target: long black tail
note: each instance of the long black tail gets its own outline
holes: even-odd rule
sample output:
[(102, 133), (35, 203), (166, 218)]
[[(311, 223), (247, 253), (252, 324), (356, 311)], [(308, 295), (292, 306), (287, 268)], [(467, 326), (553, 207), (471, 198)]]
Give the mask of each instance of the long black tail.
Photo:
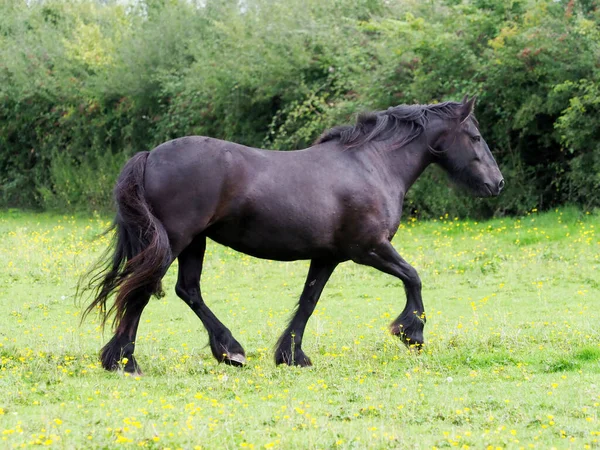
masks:
[[(114, 195), (117, 207), (117, 214), (112, 226), (107, 232), (115, 230), (113, 242), (93, 269), (79, 281), (78, 294), (88, 291), (92, 292), (94, 299), (84, 312), (83, 319), (92, 311), (98, 310), (102, 317), (103, 327), (110, 316), (114, 314), (113, 327), (117, 328), (128, 308), (133, 307), (137, 301), (147, 301), (147, 297), (142, 299), (138, 294), (163, 295), (161, 280), (172, 261), (171, 250), (167, 234), (162, 224), (153, 214), (145, 198), (144, 179), (145, 167), (149, 152), (140, 152), (133, 156), (125, 165), (119, 177), (114, 190)], [(118, 290), (114, 304), (107, 310), (107, 302), (110, 296)]]

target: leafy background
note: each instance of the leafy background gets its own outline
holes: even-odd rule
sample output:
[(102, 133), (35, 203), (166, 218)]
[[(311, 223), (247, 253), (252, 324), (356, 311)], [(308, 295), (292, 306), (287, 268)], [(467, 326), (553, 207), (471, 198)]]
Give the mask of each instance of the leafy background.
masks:
[(600, 206), (600, 98), (599, 75), (600, 13), (598, 0), (446, 0), (440, 1), (322, 0), (235, 0), (144, 0), (133, 3), (88, 0), (27, 2), (23, 0), (4, 0), (0, 7), (0, 206), (60, 210), (109, 210), (112, 185), (123, 162), (137, 151), (148, 150), (166, 140), (183, 135), (208, 135), (249, 145), (284, 150), (306, 147), (327, 127), (353, 121), (357, 112), (403, 104), (459, 100), (466, 93), (479, 95), (477, 114), (482, 130), (507, 179), (507, 192), (497, 199), (483, 202), (457, 193), (440, 171), (430, 168), (405, 199), (410, 213), (425, 217), (444, 213), (476, 217), (515, 214), (572, 203), (587, 209)]

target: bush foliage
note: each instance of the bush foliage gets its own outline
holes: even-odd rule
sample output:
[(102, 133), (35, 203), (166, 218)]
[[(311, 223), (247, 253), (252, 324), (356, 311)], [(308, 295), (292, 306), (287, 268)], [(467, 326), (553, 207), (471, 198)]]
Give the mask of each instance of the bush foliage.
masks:
[(208, 135), (249, 145), (285, 150), (306, 147), (327, 127), (352, 121), (356, 113), (404, 103), (427, 103), (460, 99), (466, 93), (479, 95), (477, 113), (482, 130), (507, 179), (507, 193), (493, 201), (479, 201), (456, 193), (439, 170), (429, 170), (408, 195), (408, 207), (424, 215), (447, 213), (474, 216), (521, 213), (533, 207), (544, 208), (572, 202), (589, 208), (600, 205), (600, 93), (598, 82), (600, 51), (600, 12), (598, 0), (446, 0), (437, 2), (368, 0), (244, 0), (143, 0), (127, 4), (121, 1), (5, 0), (0, 7), (0, 201), (1, 205), (63, 209), (109, 209), (113, 182), (123, 162), (137, 151), (150, 149), (169, 138), (193, 134)]

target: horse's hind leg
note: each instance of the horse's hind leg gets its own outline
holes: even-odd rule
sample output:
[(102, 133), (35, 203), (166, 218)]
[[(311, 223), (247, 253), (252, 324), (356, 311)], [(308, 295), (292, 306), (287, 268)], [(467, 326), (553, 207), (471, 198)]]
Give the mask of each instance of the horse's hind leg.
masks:
[(150, 298), (150, 294), (141, 289), (136, 292), (132, 292), (131, 295), (137, 297), (134, 301), (128, 302), (130, 306), (127, 309), (118, 326), (114, 336), (102, 349), (100, 358), (103, 367), (108, 370), (117, 370), (121, 364), (125, 372), (141, 374), (141, 371), (133, 354), (135, 349), (135, 343), (137, 331), (141, 315)]
[(209, 343), (213, 356), (220, 362), (238, 366), (245, 364), (246, 360), (243, 348), (233, 337), (229, 329), (225, 327), (206, 305), (201, 294), (200, 281), (206, 244), (206, 237), (198, 236), (183, 251), (178, 257), (179, 266), (176, 294), (185, 301), (201, 320), (209, 335)]
[(303, 335), (307, 322), (314, 310), (321, 294), (329, 278), (337, 265), (337, 262), (312, 260), (306, 282), (298, 304), (297, 309), (288, 326), (278, 341), (275, 352), (275, 361), (277, 365), (284, 363), (289, 365), (306, 366), (312, 365), (311, 361), (304, 353), (301, 347)]

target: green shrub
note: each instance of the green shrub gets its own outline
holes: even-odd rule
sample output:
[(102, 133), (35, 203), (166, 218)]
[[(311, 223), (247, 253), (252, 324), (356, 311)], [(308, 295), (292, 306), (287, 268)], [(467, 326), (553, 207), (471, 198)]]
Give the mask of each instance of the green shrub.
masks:
[(507, 180), (507, 191), (498, 199), (483, 202), (458, 193), (438, 170), (428, 170), (407, 198), (407, 208), (426, 216), (444, 214), (480, 216), (512, 214), (569, 203), (588, 208), (600, 205), (600, 157), (598, 68), (600, 41), (598, 1), (590, 0), (580, 2), (545, 0), (449, 0), (438, 2), (366, 0), (291, 0), (284, 2), (268, 0), (190, 2), (186, 0), (145, 0), (128, 5), (90, 0), (32, 2), (9, 0), (0, 7), (0, 205), (60, 209), (110, 209), (112, 185), (122, 162), (137, 151), (147, 150), (168, 139), (189, 134), (208, 135), (249, 145), (286, 150), (308, 146), (325, 128), (353, 121), (356, 113), (403, 103), (425, 103), (460, 99), (465, 93), (478, 94), (477, 116)]

